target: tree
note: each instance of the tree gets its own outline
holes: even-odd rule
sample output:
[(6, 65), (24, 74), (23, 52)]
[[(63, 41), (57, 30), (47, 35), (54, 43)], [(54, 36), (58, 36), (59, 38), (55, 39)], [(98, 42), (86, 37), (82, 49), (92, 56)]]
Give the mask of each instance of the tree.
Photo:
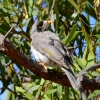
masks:
[[(6, 88), (10, 91), (10, 97), (9, 95), (10, 100), (23, 100), (21, 99), (30, 100), (34, 100), (32, 99), (41, 100), (66, 100), (77, 99), (79, 100), (78, 92), (72, 89), (70, 84), (67, 78), (62, 72), (61, 70), (57, 72), (55, 68), (48, 67), (48, 70), (43, 69), (40, 65), (38, 65), (31, 59), (32, 57), (30, 51), (30, 35), (29, 35), (31, 28), (32, 24), (37, 20), (46, 20), (49, 18), (53, 21), (52, 25), (49, 29), (50, 31), (54, 31), (61, 39), (63, 44), (69, 47), (71, 55), (73, 56), (74, 62), (74, 66), (76, 66), (72, 68), (76, 76), (80, 71), (84, 73), (85, 72), (91, 71), (85, 76), (84, 75), (84, 80), (82, 80), (82, 84), (84, 88), (85, 89), (89, 99), (94, 98), (99, 98), (100, 90), (99, 80), (100, 80), (98, 76), (100, 75), (99, 72), (99, 60), (100, 62), (99, 53), (99, 47), (100, 41), (99, 36), (100, 38), (99, 31), (100, 31), (99, 22), (100, 17), (99, 16), (99, 2), (98, 0), (94, 0), (94, 4), (92, 0), (56, 0), (42, 0), (0, 0), (0, 36), (0, 61), (1, 59), (0, 66), (0, 78), (3, 84), (2, 93), (2, 95)], [(11, 84), (14, 84), (14, 92), (11, 88), (7, 87)], [(92, 17), (94, 22), (95, 21), (96, 21), (92, 27), (91, 20)], [(7, 96), (7, 94), (4, 95)]]

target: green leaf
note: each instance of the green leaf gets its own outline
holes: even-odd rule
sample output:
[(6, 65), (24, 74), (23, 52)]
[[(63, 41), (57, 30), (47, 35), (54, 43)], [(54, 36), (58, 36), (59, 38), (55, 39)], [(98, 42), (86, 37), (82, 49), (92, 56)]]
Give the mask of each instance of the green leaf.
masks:
[[(74, 58), (78, 64), (79, 65), (83, 68), (86, 66), (86, 60), (84, 58), (80, 59), (80, 58), (74, 56)], [(79, 67), (78, 69), (80, 71), (81, 71)]]
[(77, 28), (77, 24), (75, 24), (72, 29), (70, 33), (69, 32), (68, 36), (65, 37), (62, 41), (62, 43), (66, 45), (67, 44), (74, 39), (75, 39), (75, 38), (79, 33), (77, 30), (76, 32)]
[(3, 0), (6, 7), (8, 8), (8, 4), (9, 0)]
[(86, 18), (88, 17), (82, 14), (78, 15), (81, 17), (79, 18), (83, 21), (81, 21), (83, 26), (84, 26), (85, 29), (88, 34), (90, 34), (90, 27), (89, 18)]
[(32, 15), (34, 15), (34, 16), (38, 14), (39, 10), (33, 10)]
[(88, 99), (91, 99), (97, 96), (98, 95), (100, 95), (100, 90), (96, 90), (88, 96)]
[(100, 73), (95, 71), (93, 71), (92, 74), (94, 76), (100, 76)]
[(14, 83), (17, 85), (21, 84), (20, 83), (20, 81), (17, 74), (14, 74)]
[(27, 91), (25, 90), (21, 87), (16, 87), (18, 86), (15, 87), (16, 91), (23, 93)]
[(31, 94), (27, 93), (23, 93), (27, 99), (28, 97), (29, 100), (33, 100), (34, 98), (35, 97)]
[(99, 39), (100, 39), (100, 34), (95, 34), (97, 35), (92, 35), (95, 37)]
[(52, 90), (48, 90), (47, 89), (46, 94), (52, 94), (56, 92), (58, 90), (56, 89), (50, 89)]
[(96, 96), (92, 93), (88, 96), (88, 99), (91, 99)]
[(100, 90), (95, 90), (93, 93), (97, 96), (98, 95), (100, 95)]
[(88, 48), (92, 54), (93, 51), (93, 47), (92, 42), (89, 35), (86, 31), (84, 27), (83, 29), (83, 31), (87, 44)]
[(29, 6), (31, 6), (32, 8), (33, 4), (33, 0), (29, 0)]
[(95, 8), (87, 1), (86, 0), (85, 11), (86, 12), (90, 15), (96, 19), (97, 19), (96, 12), (95, 13)]
[(89, 52), (87, 62), (87, 66), (95, 65), (94, 64), (94, 57), (95, 59), (93, 52)]
[(31, 83), (29, 83), (27, 87), (30, 88), (34, 86), (35, 85), (37, 85), (33, 82)]
[(84, 51), (83, 56), (84, 59), (87, 58), (87, 45)]
[(75, 0), (66, 0), (69, 2), (74, 6), (78, 13), (79, 13), (79, 9), (77, 5), (74, 1)]
[(31, 88), (32, 91), (38, 90), (40, 85), (36, 85), (32, 87)]
[(58, 86), (57, 87), (57, 91), (61, 96), (62, 94), (62, 86), (60, 85)]

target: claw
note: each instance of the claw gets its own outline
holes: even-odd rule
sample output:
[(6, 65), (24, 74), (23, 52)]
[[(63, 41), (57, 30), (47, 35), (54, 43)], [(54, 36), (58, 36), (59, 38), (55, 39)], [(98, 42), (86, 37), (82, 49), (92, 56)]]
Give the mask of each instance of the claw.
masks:
[(46, 71), (47, 69), (47, 67), (44, 62), (42, 62), (38, 64), (41, 65)]

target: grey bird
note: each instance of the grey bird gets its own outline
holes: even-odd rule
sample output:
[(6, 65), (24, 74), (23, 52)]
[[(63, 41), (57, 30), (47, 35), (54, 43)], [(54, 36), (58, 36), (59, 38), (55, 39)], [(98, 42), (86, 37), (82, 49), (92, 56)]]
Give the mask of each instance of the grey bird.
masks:
[(51, 62), (53, 62), (59, 65), (59, 68), (60, 66), (63, 71), (64, 71), (68, 78), (72, 86), (75, 90), (78, 90), (78, 87), (76, 83), (76, 78), (72, 71), (70, 67), (73, 65), (72, 59), (70, 55), (69, 56), (68, 48), (62, 44), (59, 37), (54, 33), (50, 31), (48, 31), (48, 25), (52, 22), (50, 21), (38, 21), (34, 23), (31, 30), (30, 35), (31, 41), (32, 39), (31, 43), (31, 47), (32, 53), (33, 54), (35, 58), (38, 63), (46, 65), (50, 65)]

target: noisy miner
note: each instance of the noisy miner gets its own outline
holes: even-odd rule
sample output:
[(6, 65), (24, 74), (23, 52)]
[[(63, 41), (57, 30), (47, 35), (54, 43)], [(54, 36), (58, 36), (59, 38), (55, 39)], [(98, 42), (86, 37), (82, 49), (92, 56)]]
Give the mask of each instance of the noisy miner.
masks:
[(60, 66), (63, 71), (64, 71), (68, 78), (72, 86), (75, 90), (78, 90), (78, 87), (76, 83), (76, 78), (71, 69), (70, 68), (72, 65), (72, 59), (70, 55), (69, 56), (68, 48), (62, 44), (59, 37), (54, 33), (50, 31), (48, 31), (48, 27), (51, 22), (52, 21), (38, 21), (34, 23), (31, 30), (30, 35), (31, 41), (32, 39), (31, 44), (31, 49), (32, 53), (34, 56), (36, 61), (43, 66), (48, 65), (49, 65), (53, 62), (59, 65), (59, 68)]

